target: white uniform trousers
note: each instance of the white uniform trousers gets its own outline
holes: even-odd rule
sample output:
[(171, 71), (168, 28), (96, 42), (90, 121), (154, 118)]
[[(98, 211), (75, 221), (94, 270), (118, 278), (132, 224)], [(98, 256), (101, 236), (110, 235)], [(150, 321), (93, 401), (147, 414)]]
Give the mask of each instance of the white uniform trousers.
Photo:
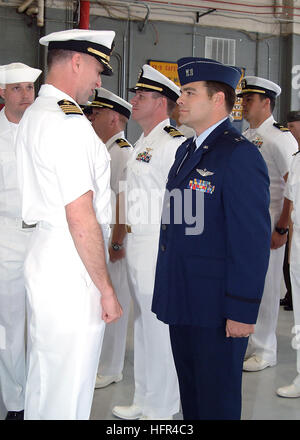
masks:
[(127, 266), (125, 258), (124, 258), (113, 263), (108, 261), (108, 268), (111, 279), (119, 301), (122, 307), (123, 313), (121, 319), (106, 326), (104, 336), (98, 372), (100, 375), (107, 376), (112, 376), (121, 374), (123, 370), (126, 346), (128, 320), (130, 309), (131, 296), (129, 290), (127, 274)]
[[(256, 355), (274, 366), (277, 362), (277, 340), (276, 333), (280, 303), (281, 287), (281, 283), (283, 276), (283, 266), (285, 246), (283, 246), (275, 250), (271, 250), (268, 270), (266, 275), (264, 289), (256, 324), (254, 334), (250, 335), (248, 345), (246, 356)], [(279, 212), (271, 213), (272, 232), (280, 214)]]
[(135, 390), (133, 403), (141, 407), (144, 415), (150, 418), (168, 418), (179, 411), (179, 392), (177, 376), (172, 353), (168, 326), (157, 319), (155, 315), (151, 310), (158, 246), (159, 234), (140, 235), (132, 233), (128, 235), (127, 253), (129, 286), (133, 297), (134, 309), (134, 368)]
[(293, 338), (294, 340), (292, 345), (297, 351), (297, 369), (298, 375), (294, 381), (295, 384), (299, 389), (300, 385), (300, 228), (297, 228), (294, 224), (291, 244), (290, 263), (290, 273), (292, 289), (293, 308), (294, 318), (294, 323), (295, 327), (294, 329), (295, 335)]
[(28, 376), (25, 397), (25, 419), (51, 420), (89, 419), (101, 347), (105, 325), (101, 318), (100, 294), (92, 282), (76, 250), (68, 228), (44, 229), (38, 225), (37, 230), (33, 233), (25, 263), (25, 279), (27, 291), (29, 316), (28, 321), (29, 340), (28, 355)]
[(25, 290), (23, 272), (23, 265), (27, 246), (32, 230), (32, 229), (21, 229), (21, 220), (18, 227), (12, 218), (11, 225), (2, 223), (3, 217), (0, 221), (0, 324), (1, 330), (0, 353), (0, 391), (2, 395), (2, 399), (8, 411), (19, 411), (24, 409), (25, 377)]

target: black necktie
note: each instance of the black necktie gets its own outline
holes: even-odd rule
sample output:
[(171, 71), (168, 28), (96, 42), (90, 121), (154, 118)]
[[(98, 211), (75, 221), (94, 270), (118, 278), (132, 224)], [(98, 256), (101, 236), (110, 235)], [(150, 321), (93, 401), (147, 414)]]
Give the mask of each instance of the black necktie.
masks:
[(187, 148), (187, 153), (183, 160), (179, 166), (177, 170), (176, 174), (178, 174), (180, 170), (189, 159), (190, 159), (194, 152), (196, 148), (196, 141), (192, 141)]

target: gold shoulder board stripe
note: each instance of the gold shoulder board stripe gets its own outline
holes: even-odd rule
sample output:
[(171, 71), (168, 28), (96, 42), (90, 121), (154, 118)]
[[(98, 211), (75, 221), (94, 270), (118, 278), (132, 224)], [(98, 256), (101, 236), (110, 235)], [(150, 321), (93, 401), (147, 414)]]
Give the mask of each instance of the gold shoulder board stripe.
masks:
[(119, 138), (121, 139), (117, 139), (116, 142), (119, 146), (121, 148), (131, 147), (130, 146), (130, 145), (125, 139)]
[(170, 136), (175, 137), (183, 137), (184, 135), (178, 130), (174, 127), (172, 126), (168, 126), (164, 127), (164, 129)]
[(65, 100), (58, 101), (58, 103), (57, 103), (64, 113), (68, 115), (73, 114), (78, 114), (83, 115), (83, 113), (81, 109), (76, 106), (76, 104), (70, 101), (63, 99)]
[(274, 127), (278, 128), (279, 130), (284, 132), (288, 132), (290, 131), (287, 127), (283, 127), (285, 126), (278, 124), (280, 123), (273, 123)]

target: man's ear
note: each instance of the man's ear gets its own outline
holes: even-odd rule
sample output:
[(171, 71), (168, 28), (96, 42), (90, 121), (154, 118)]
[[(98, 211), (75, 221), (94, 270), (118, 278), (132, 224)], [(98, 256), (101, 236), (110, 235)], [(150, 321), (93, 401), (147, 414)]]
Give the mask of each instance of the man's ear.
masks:
[(72, 69), (74, 72), (78, 72), (82, 63), (82, 57), (80, 53), (76, 52), (71, 58), (71, 61)]
[(119, 122), (120, 118), (120, 117), (119, 113), (115, 111), (111, 111), (111, 122), (115, 124), (117, 124)]
[(269, 109), (271, 104), (271, 102), (270, 98), (267, 97), (264, 99), (263, 100), (264, 107)]
[(220, 106), (224, 104), (225, 100), (225, 96), (224, 92), (220, 91), (218, 92), (217, 92), (213, 95), (214, 99), (214, 102), (218, 105), (216, 106)]
[(0, 97), (4, 99), (5, 101), (5, 89), (0, 87)]
[(166, 110), (168, 106), (168, 104), (167, 97), (163, 95), (161, 97), (161, 104)]

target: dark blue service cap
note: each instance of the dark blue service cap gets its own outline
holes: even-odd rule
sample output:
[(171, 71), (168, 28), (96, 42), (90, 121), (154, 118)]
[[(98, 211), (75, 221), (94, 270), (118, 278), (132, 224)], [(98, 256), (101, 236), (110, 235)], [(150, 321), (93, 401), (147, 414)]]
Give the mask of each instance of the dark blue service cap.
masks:
[(241, 77), (242, 72), (239, 68), (232, 66), (225, 65), (213, 59), (205, 58), (186, 57), (179, 59), (177, 62), (179, 79), (182, 86), (188, 83), (200, 81), (214, 81), (224, 83), (235, 89)]

